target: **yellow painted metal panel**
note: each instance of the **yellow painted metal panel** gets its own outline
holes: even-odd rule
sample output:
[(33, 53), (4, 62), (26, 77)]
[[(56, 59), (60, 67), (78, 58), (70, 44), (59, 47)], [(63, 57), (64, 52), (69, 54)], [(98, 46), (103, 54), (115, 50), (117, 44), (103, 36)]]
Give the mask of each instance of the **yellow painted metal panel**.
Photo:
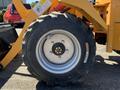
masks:
[(103, 4), (108, 3), (112, 0), (96, 0), (96, 4)]
[(107, 24), (109, 28), (108, 27), (107, 37), (108, 41), (107, 39), (107, 51), (110, 52), (114, 49), (119, 50), (120, 50), (120, 40), (119, 42), (120, 34), (120, 23), (119, 25), (120, 21), (120, 10), (119, 12), (120, 8), (120, 0), (96, 0), (97, 4), (98, 5), (102, 4), (109, 3), (108, 7), (107, 8), (106, 22), (106, 26)]
[(99, 29), (96, 30), (105, 30), (103, 31), (107, 30), (107, 27), (104, 21), (97, 12), (93, 6), (94, 5), (92, 5), (87, 1), (89, 0), (73, 0), (75, 1), (71, 0), (59, 0), (59, 1), (68, 5), (76, 8), (77, 9), (89, 20)]
[[(109, 18), (110, 16), (109, 21), (109, 25), (108, 36), (108, 40), (107, 51), (111, 51), (112, 49), (116, 49), (120, 50), (119, 43), (118, 41), (120, 41), (115, 39), (120, 37), (118, 35), (118, 32), (120, 36), (120, 34), (119, 30), (120, 30), (119, 28), (120, 26), (117, 26), (119, 25), (115, 23), (119, 23), (120, 19), (120, 0), (110, 0), (110, 7), (109, 11), (110, 13)], [(119, 31), (116, 31), (117, 30)]]
[(118, 23), (115, 23), (114, 27), (113, 38), (113, 49), (118, 50), (120, 50), (120, 22), (116, 22)]
[(107, 27), (108, 25), (107, 38), (107, 51), (110, 52), (112, 51), (112, 45), (113, 35), (112, 37), (113, 33), (112, 31), (113, 31), (112, 27), (113, 29), (112, 24), (111, 20), (112, 21), (111, 19), (112, 13), (111, 6), (112, 8), (111, 0), (96, 0), (96, 3), (95, 8), (100, 12), (102, 11), (100, 9), (106, 10), (104, 12), (104, 17), (105, 15), (104, 19), (106, 23)]
[(112, 28), (113, 26), (113, 42), (112, 43), (113, 47), (111, 48), (118, 50), (120, 50), (120, 0), (113, 0), (112, 3), (112, 18), (111, 16), (112, 21), (111, 21), (113, 24)]

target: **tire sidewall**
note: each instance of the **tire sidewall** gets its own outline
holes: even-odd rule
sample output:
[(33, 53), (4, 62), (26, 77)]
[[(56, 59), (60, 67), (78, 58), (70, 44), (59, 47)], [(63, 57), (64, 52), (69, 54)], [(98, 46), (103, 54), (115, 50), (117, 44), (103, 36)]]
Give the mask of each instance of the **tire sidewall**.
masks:
[[(60, 20), (56, 18), (51, 19), (50, 17), (46, 19), (43, 20), (45, 21), (41, 23), (37, 23), (37, 25), (33, 25), (32, 29), (31, 34), (29, 37), (29, 38), (26, 42), (27, 44), (25, 46), (26, 50), (25, 48), (25, 53), (27, 58), (24, 59), (27, 59), (29, 63), (28, 66), (29, 68), (30, 66), (39, 77), (40, 75), (40, 79), (38, 76), (38, 80), (39, 79), (47, 80), (47, 81), (51, 79), (49, 78), (53, 78), (57, 79), (58, 78), (68, 80), (69, 77), (69, 80), (73, 78), (74, 77), (78, 77), (79, 74), (77, 73), (80, 73), (80, 69), (82, 69), (80, 67), (84, 59), (85, 53), (85, 40), (84, 35), (86, 34), (84, 34), (82, 26), (80, 26), (80, 23), (76, 22), (69, 21), (69, 20), (62, 16), (60, 16), (61, 19)], [(39, 64), (36, 57), (36, 47), (38, 40), (39, 42), (40, 37), (41, 37), (46, 33), (53, 30), (57, 30), (55, 29), (60, 29), (65, 30), (73, 34), (78, 40), (81, 46), (81, 58), (78, 65), (71, 71), (67, 73), (58, 75), (50, 73), (43, 69)]]

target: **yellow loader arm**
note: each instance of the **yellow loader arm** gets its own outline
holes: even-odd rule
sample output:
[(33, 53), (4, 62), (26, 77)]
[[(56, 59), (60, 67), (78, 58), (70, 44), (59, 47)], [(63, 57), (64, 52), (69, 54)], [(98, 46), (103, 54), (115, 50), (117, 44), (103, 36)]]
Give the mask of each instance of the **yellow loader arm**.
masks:
[[(13, 44), (11, 49), (10, 50), (0, 63), (0, 66), (3, 68), (5, 68), (14, 58), (22, 49), (22, 45), (23, 37), (30, 24), (34, 21), (33, 20), (37, 19), (39, 15), (41, 15), (50, 7), (51, 3), (49, 0), (41, 0), (40, 2), (41, 6), (37, 5), (33, 8), (31, 10), (27, 10), (24, 6), (22, 2), (22, 0), (12, 0), (14, 5), (15, 5), (16, 8), (21, 17), (25, 22), (25, 24), (18, 38), (14, 44)], [(37, 12), (37, 11), (35, 10), (40, 9), (40, 7), (43, 9)], [(46, 6), (47, 5), (49, 6)]]
[(107, 27), (105, 22), (100, 16), (100, 15), (93, 6), (94, 5), (92, 5), (87, 1), (89, 0), (59, 0), (59, 1), (68, 5), (75, 8), (83, 14), (83, 16), (84, 16), (91, 22), (95, 25), (95, 28), (96, 26), (98, 30), (107, 30)]
[[(0, 63), (3, 67), (4, 68), (11, 62), (16, 55), (20, 52), (22, 48), (22, 44), (23, 38), (25, 32), (28, 28), (29, 26), (33, 21), (34, 20), (38, 18), (38, 16), (42, 15), (52, 4), (53, 2), (54, 4), (54, 0), (40, 0), (40, 4), (38, 3), (35, 7), (30, 10), (27, 10), (24, 6), (22, 2), (22, 0), (13, 0), (13, 2), (18, 12), (25, 22), (25, 24), (21, 33), (20, 34), (20, 35), (16, 41), (13, 45), (11, 49), (3, 59)], [(92, 5), (91, 6), (87, 0), (59, 0), (59, 2), (69, 5), (72, 7), (75, 7), (77, 9), (89, 20), (97, 27), (101, 30), (107, 30), (107, 27), (105, 23), (98, 13), (97, 12)]]

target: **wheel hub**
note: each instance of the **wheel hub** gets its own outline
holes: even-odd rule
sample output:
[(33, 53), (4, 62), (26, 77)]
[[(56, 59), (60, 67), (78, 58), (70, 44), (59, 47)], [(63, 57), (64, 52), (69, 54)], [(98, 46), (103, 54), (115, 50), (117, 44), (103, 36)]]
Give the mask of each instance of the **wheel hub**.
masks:
[(48, 32), (43, 35), (38, 42), (36, 48), (36, 53), (37, 59), (39, 63), (41, 66), (42, 67), (49, 72), (57, 74), (61, 74), (66, 73), (70, 71), (78, 64), (81, 57), (81, 48), (80, 44), (75, 36), (67, 31), (63, 30), (55, 30)]
[(65, 48), (64, 44), (60, 43), (55, 43), (52, 48), (52, 52), (56, 55), (60, 56), (64, 54), (65, 50)]
[(54, 35), (49, 35), (48, 34), (47, 39), (44, 44), (43, 50), (45, 55), (48, 60), (49, 61), (55, 64), (62, 64), (68, 61), (69, 61), (69, 59), (73, 56), (74, 52), (74, 45), (71, 39), (67, 36), (63, 34), (52, 34)]

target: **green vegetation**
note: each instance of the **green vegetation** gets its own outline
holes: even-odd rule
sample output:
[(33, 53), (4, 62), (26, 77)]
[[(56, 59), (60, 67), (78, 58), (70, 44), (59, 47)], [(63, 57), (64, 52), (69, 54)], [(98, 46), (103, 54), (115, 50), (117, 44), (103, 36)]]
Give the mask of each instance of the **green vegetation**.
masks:
[(1, 11), (0, 12), (0, 22), (3, 22), (3, 16), (6, 10), (5, 9)]
[(1, 10), (0, 15), (0, 22), (3, 22), (3, 14)]

